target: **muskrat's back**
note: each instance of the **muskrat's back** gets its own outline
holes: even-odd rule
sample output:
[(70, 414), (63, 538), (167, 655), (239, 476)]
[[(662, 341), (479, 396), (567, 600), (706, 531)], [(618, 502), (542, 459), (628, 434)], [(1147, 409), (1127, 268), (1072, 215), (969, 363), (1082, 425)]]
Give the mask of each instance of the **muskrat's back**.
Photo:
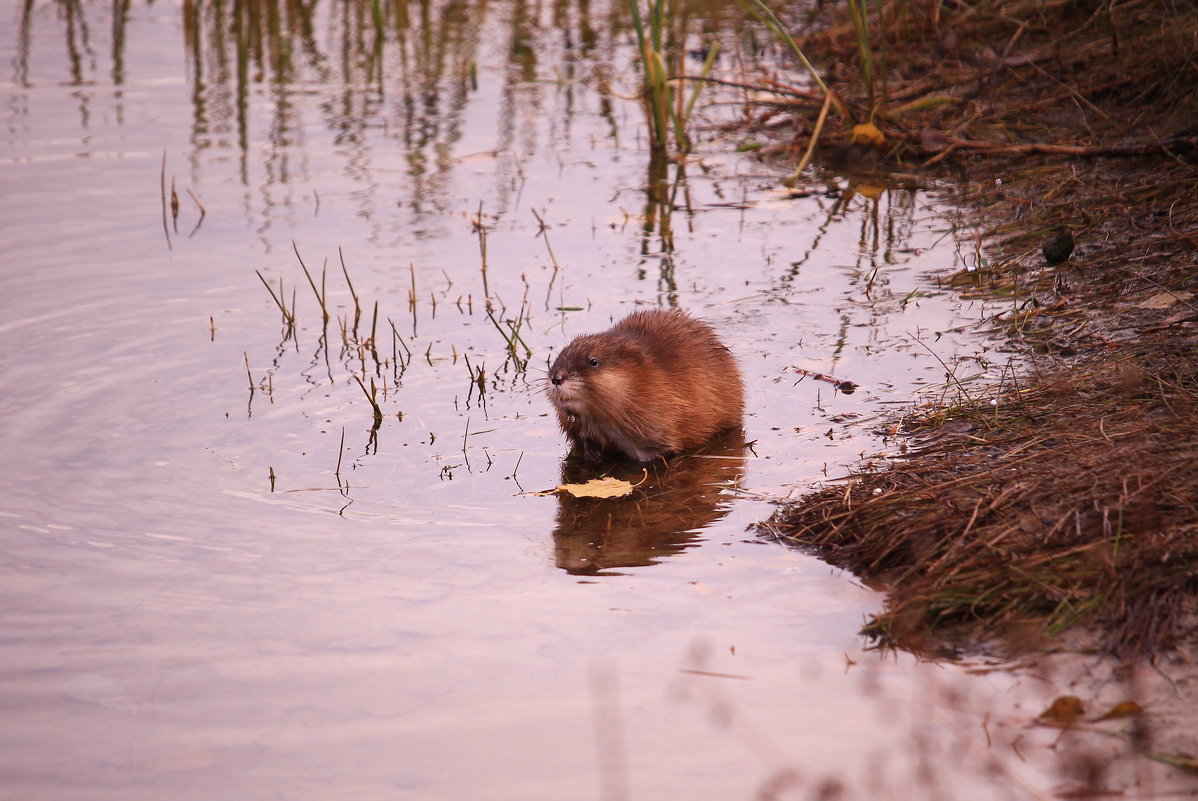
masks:
[(550, 369), (548, 391), (563, 432), (591, 459), (604, 453), (621, 454), (644, 462), (700, 445), (718, 432), (741, 425), (743, 413), (743, 387), (735, 359), (709, 326), (678, 310), (654, 309), (633, 313), (606, 332), (576, 337), (559, 355)]

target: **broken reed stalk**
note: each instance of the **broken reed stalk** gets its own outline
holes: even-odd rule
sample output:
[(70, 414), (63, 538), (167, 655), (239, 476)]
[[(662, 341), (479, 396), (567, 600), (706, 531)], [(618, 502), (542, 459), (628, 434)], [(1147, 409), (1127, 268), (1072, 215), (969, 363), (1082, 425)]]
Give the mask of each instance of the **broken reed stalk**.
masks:
[(354, 320), (352, 330), (356, 340), (361, 313), (361, 309), (358, 296), (350, 279), (343, 255), (342, 249), (338, 245), (338, 253), (340, 262), (347, 285), (354, 302)]
[(330, 318), (327, 306), (325, 294), (323, 290), (325, 286), (325, 274), (326, 270), (322, 266), (322, 280), (321, 289), (318, 289), (313, 278), (299, 252), (296, 244), (293, 239), (293, 249), (318, 302), (321, 308), (323, 323), (326, 328)]
[(289, 327), (294, 327), (295, 323), (295, 318), (293, 313), (288, 310), (280, 296), (283, 294), (283, 280), (280, 275), (280, 286), (279, 295), (277, 295), (260, 271), (256, 269), (255, 271), (263, 284), (267, 289), (283, 316), (284, 320)]
[[(412, 353), (399, 334), (393, 321), (388, 316), (387, 320), (391, 328), (393, 335), (393, 356), (397, 363), (406, 367), (406, 363), (410, 362), (412, 358)], [(406, 361), (399, 358), (398, 347), (403, 347), (407, 357)]]
[(483, 212), (483, 203), (480, 199), (477, 215), (474, 222), (475, 230), (478, 236), (481, 260), (481, 273), (484, 292), (484, 297), (489, 299), (490, 295), (488, 281), (487, 238), (487, 232)]
[[(201, 222), (206, 215), (206, 209), (195, 194), (189, 188), (185, 190), (191, 198), (198, 209), (200, 213), (200, 220)], [(197, 229), (199, 224), (197, 221)]]
[(368, 401), (372, 406), (374, 418), (374, 424), (373, 428), (377, 430), (383, 419), (383, 413), (375, 397), (377, 390), (372, 377), (371, 380), (371, 387), (369, 391), (360, 378), (354, 373), (353, 378), (362, 390)]
[(342, 458), (344, 451), (345, 428), (342, 426), (339, 446), (337, 464), (335, 470), (335, 475), (339, 488), (341, 485), (341, 472)]
[[(539, 224), (538, 235), (544, 239), (545, 245), (554, 270), (553, 274), (554, 278), (560, 269), (560, 266), (557, 260), (549, 240), (547, 224), (534, 208), (529, 209)], [(553, 279), (551, 277), (551, 285)]]
[(165, 150), (163, 150), (161, 163), (160, 178), (161, 208), (163, 231), (168, 246), (168, 250), (173, 250), (168, 221), (168, 207), (166, 189), (166, 165), (167, 155)]
[(247, 373), (250, 394), (252, 398), (255, 391), (255, 388), (248, 359), (248, 352), (243, 352), (243, 357)]
[(526, 357), (531, 357), (532, 351), (519, 335), (519, 326), (513, 326), (509, 323), (510, 332), (505, 332), (489, 307), (485, 310), (488, 317), (504, 339), (508, 350), (513, 358), (518, 358), (516, 351), (516, 343), (518, 342), (524, 349)]
[(463, 353), (462, 355), (470, 377), (472, 388), (477, 387), (481, 399), (485, 402), (486, 383), (485, 364), (480, 366), (476, 371), (472, 366), (467, 355)]

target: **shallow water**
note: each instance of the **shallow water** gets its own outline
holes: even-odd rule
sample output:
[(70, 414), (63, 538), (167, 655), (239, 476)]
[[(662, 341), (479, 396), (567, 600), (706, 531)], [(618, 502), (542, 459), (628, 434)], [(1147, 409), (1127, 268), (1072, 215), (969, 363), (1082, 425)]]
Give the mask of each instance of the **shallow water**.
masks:
[[(2, 606), (0, 796), (18, 798), (716, 798), (801, 797), (835, 786), (876, 797), (1006, 797), (1049, 782), (1050, 769), (1025, 764), (979, 723), (993, 709), (1033, 716), (1051, 690), (1022, 674), (971, 675), (967, 666), (870, 651), (856, 633), (882, 597), (815, 559), (761, 540), (745, 529), (772, 511), (767, 499), (799, 493), (889, 446), (874, 432), (920, 391), (1004, 365), (983, 336), (985, 310), (940, 289), (935, 276), (969, 265), (972, 249), (961, 214), (929, 194), (826, 175), (803, 197), (776, 192), (778, 178), (710, 129), (679, 185), (668, 224), (645, 194), (648, 167), (627, 32), (609, 7), (434, 3), (418, 8), (387, 4), (388, 35), (376, 49), (368, 4), (319, 3), (310, 22), (276, 7), (134, 1), (115, 22), (110, 8), (59, 1), (5, 9), (0, 24), (5, 60), (0, 209), (8, 255), (0, 275)], [(640, 304), (680, 305), (714, 324), (739, 359), (748, 385), (747, 450), (683, 460), (628, 502), (577, 502), (524, 494), (559, 484), (565, 450), (539, 386), (546, 362), (572, 335), (603, 328)], [(793, 371), (797, 366), (860, 384), (850, 395)], [(328, 328), (295, 251), (327, 293)], [(290, 331), (255, 270), (295, 309)], [(380, 426), (353, 375), (377, 385)], [(357, 336), (347, 273), (362, 307)]]

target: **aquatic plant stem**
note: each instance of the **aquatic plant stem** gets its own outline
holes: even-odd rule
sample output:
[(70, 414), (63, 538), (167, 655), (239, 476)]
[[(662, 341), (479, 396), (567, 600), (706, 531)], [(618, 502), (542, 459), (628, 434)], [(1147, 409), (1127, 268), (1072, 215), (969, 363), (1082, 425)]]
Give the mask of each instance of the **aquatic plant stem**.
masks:
[(283, 291), (282, 280), (280, 277), (280, 295), (276, 295), (273, 289), (263, 276), (259, 270), (255, 270), (257, 275), (270, 294), (272, 298), (280, 310), (283, 316), (285, 321), (289, 327), (294, 327), (295, 323), (294, 314), (288, 310), (280, 296)]
[(864, 7), (857, 0), (846, 0), (854, 29), (860, 66), (867, 93), (871, 122), (874, 117), (876, 108), (875, 99), (875, 88), (872, 50), (869, 39), (868, 22), (865, 17)]
[(167, 216), (167, 207), (166, 180), (165, 176), (167, 155), (164, 149), (162, 155), (160, 178), (161, 203), (162, 217), (162, 222), (164, 233), (169, 250), (173, 250), (173, 246), (171, 241)]
[(339, 259), (348, 288), (353, 299), (355, 308), (354, 321), (352, 329), (355, 339), (357, 339), (359, 323), (361, 315), (361, 308), (358, 296), (350, 279), (341, 247), (338, 245), (338, 251)]
[(375, 398), (377, 392), (372, 378), (371, 383), (371, 389), (367, 390), (366, 386), (358, 376), (355, 374), (352, 376), (363, 392), (372, 407), (374, 416), (374, 425), (371, 430), (377, 430), (383, 419), (383, 413)]
[(796, 183), (800, 175), (812, 158), (829, 110), (832, 99), (832, 95), (826, 95), (806, 150), (802, 158), (791, 175), (783, 181), (783, 186), (792, 187)]
[[(322, 291), (317, 289), (316, 285), (298, 250), (296, 243), (292, 242), (294, 252), (297, 257), (321, 308), (322, 312), (324, 326), (327, 328), (327, 324), (330, 318), (327, 308), (325, 296)], [(324, 277), (322, 274), (322, 290), (324, 285)]]
[(638, 0), (629, 0), (629, 6), (640, 52), (644, 79), (644, 94), (647, 113), (651, 123), (649, 127), (651, 149), (664, 150), (667, 144), (669, 126), (667, 116), (669, 88), (666, 79), (666, 71), (661, 56), (661, 8), (664, 0), (649, 0), (649, 25), (647, 30), (642, 17)]

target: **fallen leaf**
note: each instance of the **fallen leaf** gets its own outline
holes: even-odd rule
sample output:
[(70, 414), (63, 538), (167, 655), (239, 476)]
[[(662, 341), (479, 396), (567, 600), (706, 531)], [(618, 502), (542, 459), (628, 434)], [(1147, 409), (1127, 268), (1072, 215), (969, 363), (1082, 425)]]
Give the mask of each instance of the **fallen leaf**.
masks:
[(871, 123), (862, 123), (854, 126), (852, 130), (851, 138), (851, 142), (856, 145), (868, 145), (879, 148), (885, 145), (885, 137), (877, 127)]
[(1179, 291), (1177, 292), (1160, 292), (1150, 297), (1138, 304), (1138, 308), (1153, 309), (1166, 309), (1171, 307), (1177, 303), (1187, 301), (1194, 296), (1192, 293), (1187, 291)]
[(600, 479), (593, 479), (583, 484), (570, 484), (558, 486), (559, 491), (567, 492), (576, 497), (595, 497), (602, 498), (623, 496), (631, 492), (634, 486), (630, 482), (612, 477), (607, 477)]
[(1081, 719), (1084, 714), (1084, 705), (1078, 697), (1069, 695), (1057, 697), (1046, 710), (1039, 715), (1037, 720), (1047, 725), (1062, 727), (1067, 727)]
[(865, 183), (854, 185), (852, 188), (859, 194), (871, 200), (877, 200), (884, 194), (886, 187), (881, 185)]
[(600, 479), (595, 479), (579, 484), (568, 484), (560, 485), (550, 490), (528, 492), (520, 494), (536, 496), (544, 496), (565, 493), (578, 497), (591, 497), (602, 498), (619, 497), (629, 494), (636, 485), (626, 481), (612, 477), (605, 477)]
[(1139, 716), (1143, 714), (1145, 710), (1137, 703), (1133, 701), (1123, 701), (1114, 706), (1102, 716), (1094, 719), (1095, 722), (1106, 720)]

